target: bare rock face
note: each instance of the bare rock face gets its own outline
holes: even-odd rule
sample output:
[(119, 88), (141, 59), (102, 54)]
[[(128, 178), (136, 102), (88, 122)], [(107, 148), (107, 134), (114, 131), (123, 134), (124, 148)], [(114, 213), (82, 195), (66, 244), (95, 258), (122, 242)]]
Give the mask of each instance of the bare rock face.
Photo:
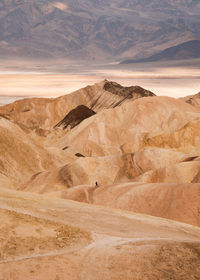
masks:
[(135, 147), (132, 152), (139, 150), (145, 141), (143, 140), (161, 135), (165, 133), (174, 133), (183, 128), (191, 122), (200, 119), (200, 114), (197, 109), (182, 101), (167, 97), (148, 97), (144, 98), (141, 98), (114, 109), (105, 110), (81, 123), (77, 128), (75, 128), (66, 135), (61, 138), (58, 143), (58, 147), (63, 147), (70, 144), (73, 150), (77, 150), (84, 155), (93, 156), (100, 156), (109, 154), (118, 153), (120, 147), (128, 143), (133, 142)]
[[(19, 126), (1, 117), (0, 122), (0, 143), (1, 141), (0, 150), (0, 172), (3, 177), (10, 181), (10, 187), (14, 186), (19, 185), (25, 182), (34, 174), (41, 171), (48, 170), (58, 165), (59, 160), (56, 159), (56, 154), (53, 155), (38, 144), (33, 141), (32, 138), (19, 128)], [(5, 185), (3, 184), (1, 180), (1, 185)]]
[[(86, 106), (93, 111), (98, 112), (104, 109), (116, 107), (131, 100), (146, 96), (153, 96), (153, 93), (137, 86), (129, 87), (123, 87), (116, 83), (105, 80), (101, 82), (76, 91), (74, 93), (55, 98), (35, 98), (20, 100), (10, 104), (0, 107), (0, 113), (9, 119), (13, 120), (20, 125), (24, 125), (27, 129), (34, 130), (39, 128), (46, 129), (51, 129), (63, 119), (68, 114), (78, 106)], [(73, 113), (79, 114), (83, 107), (80, 107), (74, 111), (67, 117), (72, 117)], [(91, 110), (89, 114), (90, 116), (92, 111)]]
[(89, 109), (88, 107), (83, 105), (80, 105), (78, 106), (67, 114), (59, 123), (54, 126), (57, 127), (63, 127), (63, 129), (66, 129), (69, 125), (71, 129), (81, 123), (83, 120), (88, 118), (96, 114), (93, 110)]

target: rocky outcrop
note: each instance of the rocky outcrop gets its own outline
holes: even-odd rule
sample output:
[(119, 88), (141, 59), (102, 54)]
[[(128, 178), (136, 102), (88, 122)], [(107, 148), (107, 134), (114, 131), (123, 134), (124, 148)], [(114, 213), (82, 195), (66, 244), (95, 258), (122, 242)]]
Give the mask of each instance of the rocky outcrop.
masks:
[[(147, 97), (138, 99), (133, 102), (129, 102), (111, 110), (105, 110), (94, 116), (84, 121), (77, 127), (59, 139), (57, 146), (61, 148), (67, 145), (71, 147), (74, 151), (78, 151), (87, 156), (100, 156), (119, 153), (119, 149), (125, 147), (129, 143), (133, 143), (131, 152), (134, 152), (144, 148), (146, 146), (151, 146), (152, 139), (160, 139), (160, 147), (166, 147), (171, 144), (173, 138), (172, 134), (180, 134), (181, 143), (187, 141), (188, 141), (190, 146), (194, 143), (190, 138), (181, 136), (181, 131), (192, 130), (193, 135), (198, 138), (199, 130), (193, 130), (190, 126), (191, 122), (195, 127), (195, 121), (199, 123), (200, 115), (197, 109), (181, 100), (177, 100), (173, 98), (165, 97)], [(166, 146), (164, 146), (164, 140), (162, 140), (162, 135), (168, 135)], [(188, 149), (187, 153), (193, 152), (193, 149)], [(176, 145), (181, 145), (178, 140)], [(130, 152), (127, 147), (126, 153)]]
[[(81, 89), (69, 94), (56, 98), (33, 98), (21, 100), (0, 107), (0, 114), (9, 119), (14, 121), (19, 125), (31, 131), (36, 131), (36, 135), (38, 130), (39, 129), (52, 130), (53, 127), (59, 123), (66, 117), (68, 121), (72, 118), (74, 123), (77, 123), (76, 117), (78, 116), (78, 119), (84, 119), (84, 115), (90, 116), (95, 112), (99, 112), (104, 109), (112, 108), (144, 96), (153, 96), (154, 94), (149, 91), (136, 86), (130, 87), (123, 87), (116, 83), (105, 80), (101, 82)], [(86, 109), (87, 106), (90, 109)]]
[(64, 129), (66, 129), (69, 125), (71, 129), (81, 123), (83, 120), (88, 118), (96, 114), (93, 110), (89, 109), (88, 107), (83, 105), (80, 105), (78, 106), (67, 114), (59, 123), (55, 125), (55, 129), (57, 127), (61, 127)]

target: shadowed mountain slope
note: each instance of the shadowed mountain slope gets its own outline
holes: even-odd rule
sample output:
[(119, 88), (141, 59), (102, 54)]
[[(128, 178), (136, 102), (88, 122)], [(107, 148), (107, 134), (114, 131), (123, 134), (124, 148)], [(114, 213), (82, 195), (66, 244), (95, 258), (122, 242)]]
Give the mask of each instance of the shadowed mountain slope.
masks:
[(65, 146), (70, 146), (75, 151), (88, 156), (99, 156), (117, 153), (119, 153), (120, 149), (127, 145), (132, 142), (135, 147), (132, 152), (136, 151), (145, 144), (145, 141), (152, 138), (165, 133), (173, 133), (186, 126), (189, 122), (200, 119), (200, 115), (197, 109), (181, 100), (177, 100), (173, 98), (165, 97), (147, 97), (145, 98), (140, 98), (133, 102), (129, 102), (119, 107), (113, 109), (105, 110), (83, 121), (81, 124), (59, 139), (57, 146), (61, 148)]
[(93, 110), (89, 109), (88, 107), (83, 105), (80, 105), (78, 106), (67, 114), (59, 123), (55, 125), (55, 127), (59, 127), (62, 126), (65, 130), (69, 125), (71, 129), (76, 126), (83, 121), (83, 120), (88, 118), (96, 114)]
[(195, 39), (199, 39), (199, 2), (195, 0), (188, 1), (170, 0), (162, 1), (152, 0), (134, 1), (116, 0), (106, 1), (78, 0), (74, 1), (70, 0), (62, 0), (58, 1), (48, 0), (43, 1), (37, 0), (22, 1), (10, 0), (11, 1), (2, 0), (0, 4), (0, 24), (1, 28), (0, 47), (0, 55), (6, 57), (19, 57), (56, 58), (61, 57), (85, 60), (91, 60), (120, 59), (132, 56), (142, 58), (146, 57), (173, 45)]
[(83, 105), (96, 112), (98, 112), (104, 109), (116, 107), (120, 105), (138, 98), (148, 96), (154, 96), (153, 93), (138, 86), (124, 87), (116, 83), (105, 80), (90, 86), (86, 87), (69, 94), (56, 98), (35, 98), (20, 100), (10, 104), (0, 107), (0, 114), (2, 114), (6, 117), (32, 130), (43, 129), (50, 129), (58, 123), (72, 110), (78, 106)]
[(166, 49), (152, 56), (142, 59), (137, 60), (133, 60), (129, 59), (121, 62), (123, 64), (131, 63), (146, 62), (161, 61), (180, 60), (189, 59), (200, 58), (200, 40), (192, 40)]

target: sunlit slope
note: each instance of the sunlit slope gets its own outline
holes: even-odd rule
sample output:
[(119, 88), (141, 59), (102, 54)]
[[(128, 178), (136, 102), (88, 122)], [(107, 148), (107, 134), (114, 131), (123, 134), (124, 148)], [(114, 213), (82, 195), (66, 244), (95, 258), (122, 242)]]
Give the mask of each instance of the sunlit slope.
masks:
[[(174, 134), (188, 126), (190, 127), (190, 122), (200, 119), (200, 115), (197, 109), (181, 100), (167, 97), (148, 97), (144, 98), (141, 98), (133, 102), (129, 102), (117, 108), (105, 110), (94, 116), (84, 121), (77, 127), (70, 131), (67, 135), (62, 137), (58, 142), (58, 147), (62, 148), (67, 145), (75, 151), (87, 156), (93, 156), (119, 153), (120, 147), (127, 152), (134, 152), (145, 146), (151, 145), (151, 139), (162, 137), (162, 134)], [(198, 137), (198, 130), (195, 135)]]
[(105, 80), (90, 86), (85, 87), (70, 94), (61, 96), (57, 98), (33, 98), (16, 101), (16, 102), (6, 105), (0, 107), (0, 114), (1, 114), (11, 120), (13, 120), (20, 125), (22, 125), (26, 128), (39, 134), (41, 133), (41, 129), (44, 129), (43, 134), (48, 134), (48, 130), (53, 128), (57, 124), (72, 110), (80, 105), (84, 105), (96, 112), (98, 112), (104, 109), (117, 107), (124, 103), (135, 100), (135, 99), (146, 96), (154, 96), (153, 93), (138, 86), (124, 87), (114, 82)]
[[(92, 206), (82, 203), (57, 199), (48, 199), (37, 195), (0, 189), (0, 203), (1, 221), (5, 224), (2, 229), (1, 244), (0, 276), (4, 279), (13, 279), (14, 271), (18, 271), (14, 279), (22, 279), (44, 277), (65, 279), (67, 274), (72, 279), (119, 279), (131, 279), (135, 277), (145, 279), (167, 279), (171, 277), (190, 279), (196, 279), (200, 273), (199, 268), (200, 232), (199, 228), (166, 220), (98, 206)], [(21, 241), (25, 245), (21, 249)], [(182, 267), (180, 271), (180, 262)]]

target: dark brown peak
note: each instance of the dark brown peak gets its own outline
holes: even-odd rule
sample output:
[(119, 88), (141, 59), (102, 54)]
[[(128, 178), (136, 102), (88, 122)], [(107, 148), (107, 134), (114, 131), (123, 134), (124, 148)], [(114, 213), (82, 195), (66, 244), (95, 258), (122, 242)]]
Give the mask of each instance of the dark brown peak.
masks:
[(80, 157), (84, 158), (85, 156), (80, 153), (76, 153), (75, 155), (76, 157)]
[(138, 93), (144, 96), (156, 96), (154, 93), (141, 87), (136, 85), (137, 86), (134, 86), (130, 87), (134, 89), (133, 90), (134, 93)]
[(105, 80), (105, 83), (103, 89), (107, 91), (117, 95), (120, 96), (129, 98), (133, 98), (134, 96), (134, 94), (139, 94), (142, 96), (140, 97), (151, 96), (155, 96), (155, 94), (154, 93), (139, 86), (130, 86), (126, 87), (122, 86), (116, 82), (110, 81)]
[(83, 105), (79, 105), (68, 113), (59, 123), (54, 126), (54, 127), (58, 127), (62, 126), (65, 130), (69, 125), (71, 129), (76, 126), (83, 121), (83, 120), (88, 118), (96, 114), (96, 112), (95, 112), (87, 107), (88, 106)]

